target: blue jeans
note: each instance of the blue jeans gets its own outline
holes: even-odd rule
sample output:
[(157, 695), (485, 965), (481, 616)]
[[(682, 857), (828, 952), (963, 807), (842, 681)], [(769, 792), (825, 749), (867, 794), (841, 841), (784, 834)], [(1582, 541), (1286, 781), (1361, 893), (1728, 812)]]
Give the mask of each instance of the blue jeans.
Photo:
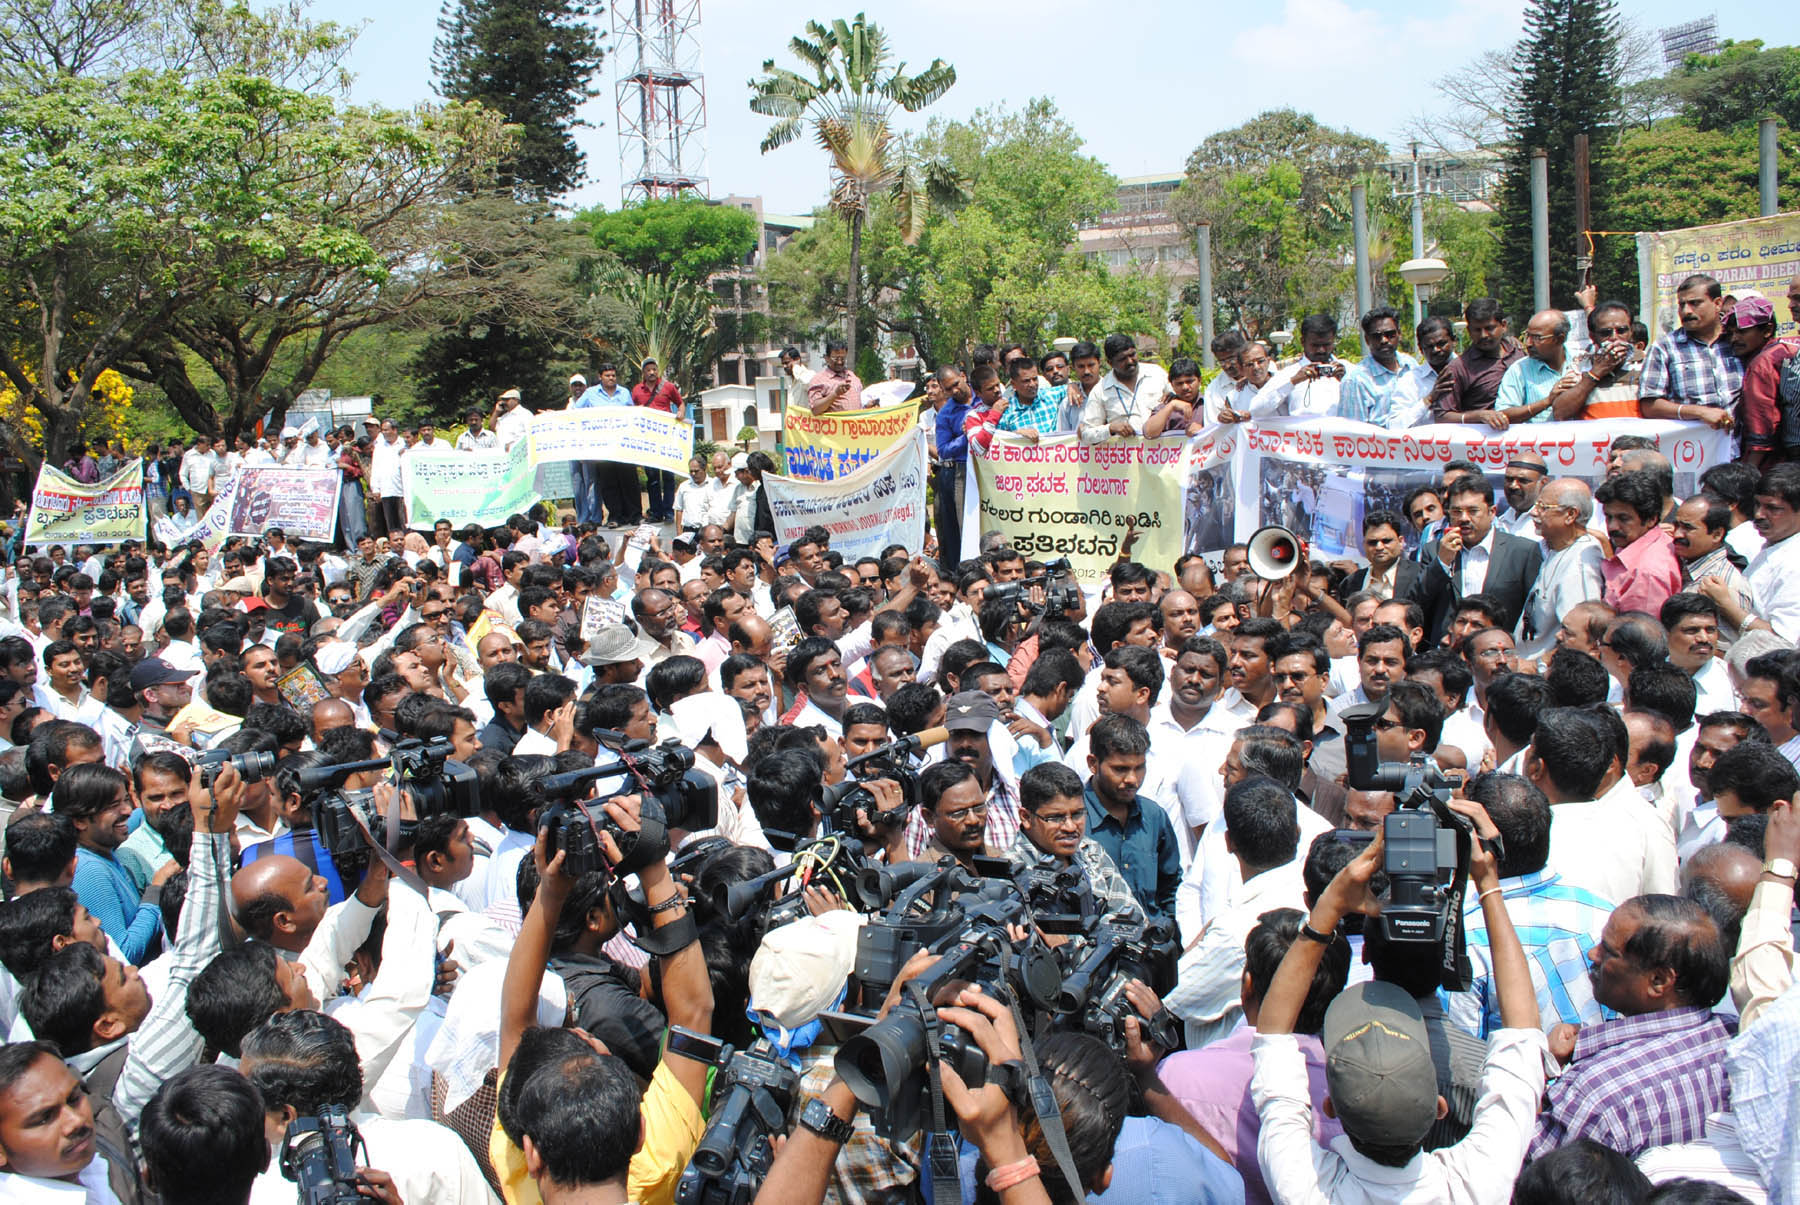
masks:
[(599, 523), (603, 519), (600, 477), (604, 466), (596, 461), (575, 461), (572, 465), (575, 490), (574, 502), (578, 523)]
[(677, 486), (674, 473), (647, 468), (646, 477), (649, 512), (658, 518), (666, 520), (674, 518), (674, 497)]

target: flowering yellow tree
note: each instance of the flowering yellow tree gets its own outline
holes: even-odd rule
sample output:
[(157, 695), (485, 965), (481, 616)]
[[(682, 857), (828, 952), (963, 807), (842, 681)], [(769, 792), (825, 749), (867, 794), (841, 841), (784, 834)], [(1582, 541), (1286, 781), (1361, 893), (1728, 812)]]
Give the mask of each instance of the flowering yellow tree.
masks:
[[(78, 436), (89, 444), (98, 439), (115, 439), (123, 437), (128, 431), (127, 416), (133, 402), (134, 390), (130, 383), (116, 371), (109, 369), (100, 374), (91, 392), (92, 403), (85, 411)], [(0, 377), (0, 418), (34, 448), (45, 451), (43, 417), (8, 380)]]

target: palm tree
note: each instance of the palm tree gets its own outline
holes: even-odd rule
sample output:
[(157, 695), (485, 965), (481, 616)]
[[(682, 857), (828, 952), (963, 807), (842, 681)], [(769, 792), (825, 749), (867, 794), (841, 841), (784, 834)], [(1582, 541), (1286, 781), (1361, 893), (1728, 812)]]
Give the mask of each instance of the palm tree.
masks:
[(906, 241), (914, 241), (922, 231), (926, 210), (926, 189), (918, 171), (897, 144), (892, 122), (896, 108), (915, 113), (944, 94), (956, 82), (955, 68), (936, 58), (925, 70), (908, 75), (904, 63), (892, 64), (885, 34), (860, 13), (850, 23), (836, 19), (828, 28), (816, 21), (807, 22), (806, 35), (793, 38), (788, 47), (812, 72), (811, 78), (765, 60), (762, 77), (751, 81), (751, 111), (775, 119), (759, 147), (764, 154), (795, 140), (808, 125), (831, 158), (835, 181), (831, 205), (850, 223), (851, 238), (846, 339), (852, 366), (856, 356), (856, 325), (860, 304), (861, 235), (872, 195), (892, 192)]

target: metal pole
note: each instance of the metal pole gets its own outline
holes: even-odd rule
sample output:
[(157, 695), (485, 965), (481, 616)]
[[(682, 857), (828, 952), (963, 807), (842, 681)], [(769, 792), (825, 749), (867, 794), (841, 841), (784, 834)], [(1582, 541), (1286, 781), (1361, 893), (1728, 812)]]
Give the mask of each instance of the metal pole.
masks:
[(1778, 128), (1776, 118), (1766, 116), (1759, 124), (1759, 155), (1760, 212), (1762, 216), (1772, 216), (1779, 212), (1777, 144)]
[(1361, 183), (1352, 184), (1351, 195), (1353, 215), (1353, 241), (1354, 245), (1356, 301), (1358, 318), (1373, 307), (1367, 212), (1366, 185)]
[[(1425, 257), (1424, 223), (1418, 145), (1415, 141), (1411, 144), (1412, 160), (1412, 197), (1411, 214), (1412, 236), (1412, 259), (1420, 259)], [(1423, 321), (1425, 314), (1425, 301), (1418, 285), (1414, 287), (1414, 328)]]
[(1550, 281), (1548, 220), (1548, 168), (1546, 151), (1535, 148), (1532, 152), (1530, 182), (1533, 261), (1533, 286), (1534, 312), (1549, 309), (1551, 296)]
[(1217, 367), (1211, 345), (1215, 332), (1215, 305), (1210, 248), (1210, 223), (1199, 223), (1196, 233), (1196, 253), (1199, 277), (1200, 310), (1201, 326), (1200, 334), (1204, 366), (1208, 371)]

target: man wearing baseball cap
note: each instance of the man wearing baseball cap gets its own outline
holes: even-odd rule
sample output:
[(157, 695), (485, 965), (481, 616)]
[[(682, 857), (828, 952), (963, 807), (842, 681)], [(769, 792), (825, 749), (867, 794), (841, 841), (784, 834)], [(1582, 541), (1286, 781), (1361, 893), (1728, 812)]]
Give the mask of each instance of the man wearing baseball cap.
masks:
[(1758, 467), (1779, 459), (1787, 446), (1800, 443), (1800, 432), (1784, 429), (1779, 389), (1784, 367), (1796, 352), (1793, 341), (1775, 338), (1776, 316), (1770, 300), (1759, 296), (1741, 299), (1724, 325), (1733, 352), (1744, 366), (1739, 428), (1743, 439), (1743, 459)]
[[(1264, 996), (1252, 1049), (1256, 1069), (1250, 1090), (1261, 1122), (1256, 1154), (1272, 1198), (1279, 1201), (1507, 1202), (1533, 1132), (1544, 1085), (1547, 1047), (1523, 950), (1503, 901), (1495, 856), (1479, 841), (1470, 854), (1468, 894), (1478, 901), (1490, 936), (1502, 1028), (1489, 1040), (1479, 1096), (1465, 1140), (1437, 1151), (1422, 1151), (1425, 1136), (1445, 1110), (1423, 1015), (1407, 990), (1390, 983), (1359, 983), (1330, 1005), (1323, 1024), (1327, 1095), (1324, 1108), (1346, 1131), (1324, 1148), (1314, 1141), (1307, 1067), (1293, 1031), (1325, 950), (1338, 940), (1339, 921), (1356, 911), (1378, 925), (1381, 904), (1369, 884), (1383, 862), (1383, 835), (1376, 839), (1337, 875), (1319, 898)], [(1450, 805), (1473, 821), (1484, 842), (1498, 832), (1480, 805), (1458, 800)], [(1417, 957), (1435, 959), (1436, 946), (1420, 946)]]
[[(1012, 846), (1020, 830), (1019, 804), (1016, 782), (999, 771), (990, 743), (990, 733), (1000, 722), (999, 708), (991, 697), (978, 691), (965, 691), (951, 696), (946, 702), (944, 726), (949, 732), (945, 760), (964, 763), (973, 773), (985, 802), (983, 816), (983, 837), (987, 846), (1003, 856)], [(933, 837), (930, 818), (917, 809), (907, 826), (907, 848), (914, 858), (926, 856), (926, 847)]]
[(522, 405), (522, 395), (519, 389), (511, 388), (501, 393), (497, 400), (493, 428), (501, 450), (508, 450), (527, 435), (534, 414)]

